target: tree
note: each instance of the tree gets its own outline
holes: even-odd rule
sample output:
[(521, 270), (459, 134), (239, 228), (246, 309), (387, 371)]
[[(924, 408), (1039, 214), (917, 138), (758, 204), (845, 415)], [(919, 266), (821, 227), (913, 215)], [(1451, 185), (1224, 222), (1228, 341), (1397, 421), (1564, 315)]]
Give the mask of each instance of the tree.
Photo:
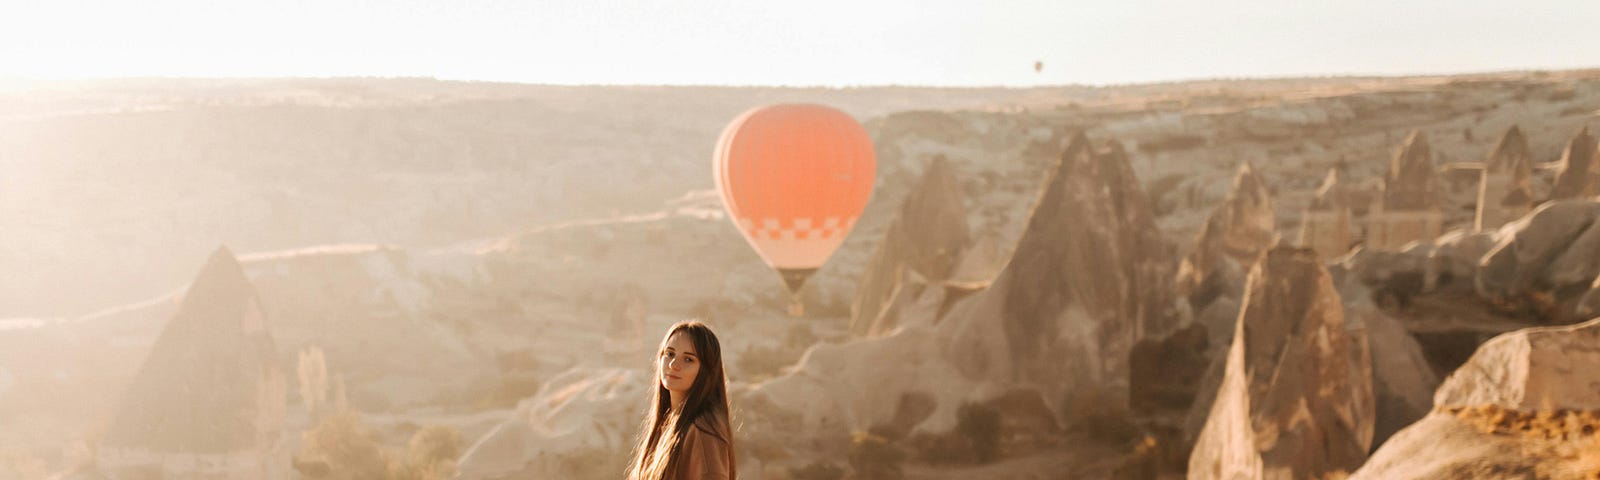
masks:
[(395, 480), (447, 480), (456, 476), (456, 460), (462, 454), (463, 442), (461, 433), (453, 428), (435, 425), (426, 427), (414, 434), (408, 444), (405, 454), (390, 463), (391, 478)]
[(304, 432), (302, 450), (294, 457), (294, 466), (304, 477), (336, 480), (383, 480), (388, 478), (387, 464), (384, 451), (369, 430), (364, 427), (356, 413), (345, 411), (327, 417), (312, 429)]

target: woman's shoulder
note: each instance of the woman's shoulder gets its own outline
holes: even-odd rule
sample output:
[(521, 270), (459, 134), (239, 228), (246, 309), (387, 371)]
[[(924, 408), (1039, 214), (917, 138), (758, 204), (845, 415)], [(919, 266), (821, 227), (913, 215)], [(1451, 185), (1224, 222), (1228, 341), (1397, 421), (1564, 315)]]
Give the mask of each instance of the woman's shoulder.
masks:
[(697, 417), (693, 423), (694, 428), (688, 433), (705, 436), (724, 444), (731, 443), (732, 436), (727, 414), (719, 410), (712, 410)]
[(681, 478), (707, 480), (728, 480), (736, 477), (731, 436), (726, 415), (708, 412), (697, 417), (686, 433), (683, 446), (685, 454)]

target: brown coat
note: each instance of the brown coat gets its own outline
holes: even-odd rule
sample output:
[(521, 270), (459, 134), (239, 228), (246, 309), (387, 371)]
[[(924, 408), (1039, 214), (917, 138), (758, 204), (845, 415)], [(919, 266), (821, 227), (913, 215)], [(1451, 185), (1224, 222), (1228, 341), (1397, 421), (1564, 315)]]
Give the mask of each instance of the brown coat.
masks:
[(694, 422), (694, 426), (685, 436), (679, 450), (677, 474), (674, 480), (736, 480), (736, 468), (731, 439), (732, 437), (725, 414), (708, 414), (700, 417)]

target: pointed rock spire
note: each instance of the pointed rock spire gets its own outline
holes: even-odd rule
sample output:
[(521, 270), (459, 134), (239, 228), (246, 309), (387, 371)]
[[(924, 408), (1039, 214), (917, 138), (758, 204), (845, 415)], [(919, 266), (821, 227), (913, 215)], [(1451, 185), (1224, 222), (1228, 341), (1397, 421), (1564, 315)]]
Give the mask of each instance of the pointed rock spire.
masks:
[(1600, 195), (1600, 161), (1595, 137), (1591, 136), (1586, 125), (1568, 142), (1560, 161), (1561, 167), (1551, 193), (1551, 199), (1555, 200)]
[(1328, 211), (1349, 207), (1349, 203), (1347, 193), (1340, 181), (1340, 175), (1337, 169), (1330, 168), (1315, 194), (1309, 207), (1311, 210)]
[(1384, 180), (1383, 205), (1384, 211), (1405, 211), (1434, 209), (1439, 207), (1438, 183), (1431, 148), (1424, 134), (1420, 131), (1413, 131), (1407, 138), (1402, 147), (1392, 159)]
[(951, 162), (941, 155), (934, 158), (918, 185), (911, 191), (902, 207), (900, 222), (904, 232), (915, 241), (907, 245), (909, 266), (931, 280), (943, 280), (957, 262), (957, 256), (969, 243), (970, 233), (967, 224), (967, 212), (958, 180)]
[(1506, 171), (1514, 170), (1520, 172), (1525, 170), (1530, 171), (1533, 163), (1528, 141), (1518, 126), (1512, 125), (1493, 147), (1485, 167), (1491, 170)]
[(918, 183), (909, 194), (869, 261), (852, 307), (851, 332), (856, 335), (864, 335), (892, 328), (898, 321), (896, 311), (892, 307), (899, 292), (910, 295), (912, 289), (901, 288), (909, 281), (908, 270), (927, 283), (937, 284), (949, 276), (969, 242), (966, 207), (951, 162), (943, 156), (936, 156), (928, 166)]
[(1045, 387), (1046, 399), (1126, 384), (1128, 354), (1134, 342), (1145, 336), (1161, 336), (1175, 327), (1178, 319), (1171, 289), (1172, 253), (1156, 226), (1149, 201), (1121, 149), (1113, 145), (1096, 150), (1082, 132), (1072, 136), (1049, 173), (1012, 256), (989, 287), (963, 303), (940, 325), (955, 325), (955, 335), (969, 339), (947, 353), (954, 368), (970, 379), (1002, 378), (1038, 383)]
[(262, 416), (275, 410), (271, 402), (283, 403), (283, 393), (268, 391), (282, 388), (282, 374), (277, 370), (273, 340), (268, 333), (260, 300), (233, 253), (225, 247), (215, 250), (188, 289), (177, 312), (163, 330), (126, 391), (100, 443), (100, 451), (121, 459), (111, 464), (152, 455), (229, 455), (243, 452), (254, 453), (264, 434), (275, 432), (275, 422)]
[(1531, 184), (1533, 161), (1527, 139), (1518, 127), (1514, 125), (1508, 129), (1490, 153), (1481, 176), (1475, 223), (1475, 229), (1479, 231), (1496, 229), (1508, 222), (1520, 217), (1530, 211), (1534, 199)]
[(1342, 255), (1348, 251), (1352, 243), (1353, 228), (1351, 211), (1346, 191), (1340, 183), (1338, 169), (1329, 169), (1325, 179), (1302, 217), (1299, 243), (1316, 251), (1320, 258), (1329, 259)]
[(1214, 209), (1199, 234), (1194, 247), (1179, 267), (1177, 283), (1179, 292), (1189, 298), (1193, 307), (1202, 309), (1216, 295), (1236, 290), (1244, 280), (1242, 275), (1225, 275), (1229, 272), (1240, 272), (1277, 241), (1275, 214), (1265, 182), (1249, 163), (1239, 166), (1232, 189)]
[(1334, 472), (1350, 472), (1362, 464), (1371, 445), (1375, 418), (1370, 357), (1366, 353), (1366, 339), (1348, 330), (1339, 296), (1322, 264), (1311, 251), (1281, 246), (1268, 251), (1250, 271), (1243, 308), (1236, 321), (1234, 337), (1225, 360), (1222, 381), (1209, 410), (1209, 416), (1190, 457), (1188, 471), (1190, 479), (1265, 478), (1264, 471), (1290, 478), (1322, 478)]

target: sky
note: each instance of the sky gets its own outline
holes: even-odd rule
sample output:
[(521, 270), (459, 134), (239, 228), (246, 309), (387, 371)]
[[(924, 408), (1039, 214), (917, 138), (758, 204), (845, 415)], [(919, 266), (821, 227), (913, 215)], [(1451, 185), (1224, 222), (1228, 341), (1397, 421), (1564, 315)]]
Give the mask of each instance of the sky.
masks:
[(454, 0), (450, 1), (254, 0), (27, 1), (0, 0), (0, 78), (53, 79), (136, 77), (408, 77), (557, 84), (852, 86), (879, 85), (973, 86), (1100, 85), (1195, 79), (1341, 75), (1390, 75), (1600, 67), (1600, 0), (1218, 1), (852, 0), (758, 1)]

